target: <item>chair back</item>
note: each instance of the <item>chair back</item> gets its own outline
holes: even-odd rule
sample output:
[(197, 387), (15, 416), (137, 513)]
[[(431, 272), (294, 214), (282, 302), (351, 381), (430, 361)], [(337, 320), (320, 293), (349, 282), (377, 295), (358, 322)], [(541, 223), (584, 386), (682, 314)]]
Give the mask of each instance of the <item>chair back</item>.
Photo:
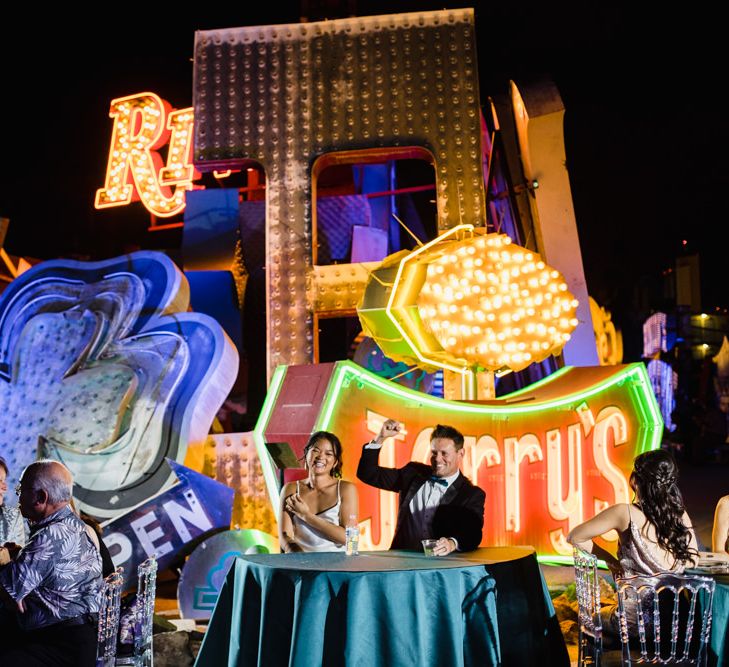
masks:
[(639, 663), (697, 665), (705, 665), (711, 629), (712, 605), (715, 583), (713, 579), (705, 577), (667, 574), (652, 576), (640, 576), (618, 577), (616, 581), (618, 596), (618, 617), (624, 664)]
[(123, 568), (119, 567), (104, 579), (101, 595), (101, 601), (99, 613), (97, 653), (96, 667), (113, 667), (115, 663), (119, 625), (121, 592), (124, 581), (123, 574)]
[(601, 604), (597, 562), (597, 557), (575, 546), (573, 554), (574, 561), (576, 596), (578, 604), (578, 666), (590, 664), (599, 665), (602, 654), (602, 623), (600, 615)]
[(134, 645), (134, 667), (153, 667), (153, 620), (156, 590), (157, 561), (154, 555), (138, 565), (137, 609), (137, 625), (139, 632), (135, 634)]

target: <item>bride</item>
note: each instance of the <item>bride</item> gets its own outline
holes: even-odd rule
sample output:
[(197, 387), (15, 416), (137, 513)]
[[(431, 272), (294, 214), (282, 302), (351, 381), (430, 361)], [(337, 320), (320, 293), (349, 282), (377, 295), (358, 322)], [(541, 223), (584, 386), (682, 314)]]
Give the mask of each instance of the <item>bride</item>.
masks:
[(279, 539), (282, 552), (345, 551), (345, 526), (350, 516), (357, 517), (358, 505), (357, 491), (354, 484), (341, 479), (342, 461), (342, 446), (336, 435), (325, 431), (318, 431), (311, 435), (304, 449), (304, 460), (308, 475), (307, 479), (288, 483), (283, 487), (280, 497)]

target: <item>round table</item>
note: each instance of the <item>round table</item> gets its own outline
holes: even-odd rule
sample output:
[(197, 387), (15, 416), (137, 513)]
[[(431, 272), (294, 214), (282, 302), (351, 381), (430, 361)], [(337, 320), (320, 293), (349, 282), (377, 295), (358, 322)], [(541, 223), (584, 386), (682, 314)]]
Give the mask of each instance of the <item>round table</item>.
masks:
[(717, 574), (713, 575), (705, 573), (701, 576), (712, 576), (716, 583), (712, 606), (712, 625), (710, 641), (708, 662), (709, 666), (729, 667), (729, 646), (726, 639), (727, 631), (729, 627), (729, 574)]
[(515, 665), (534, 664), (569, 665), (569, 657), (532, 547), (494, 547), (438, 558), (402, 551), (370, 552), (351, 557), (338, 553), (251, 555), (237, 559), (228, 573), (195, 664), (199, 666), (240, 665), (364, 665), (403, 664), (432, 665)]

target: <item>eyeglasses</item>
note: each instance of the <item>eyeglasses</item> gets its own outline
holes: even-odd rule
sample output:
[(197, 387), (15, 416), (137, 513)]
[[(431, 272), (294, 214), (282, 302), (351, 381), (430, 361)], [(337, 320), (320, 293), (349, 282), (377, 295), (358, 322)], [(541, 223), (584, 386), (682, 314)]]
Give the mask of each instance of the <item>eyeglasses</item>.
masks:
[(14, 489), (16, 495), (19, 496), (20, 496), (21, 492), (21, 483), (17, 483)]

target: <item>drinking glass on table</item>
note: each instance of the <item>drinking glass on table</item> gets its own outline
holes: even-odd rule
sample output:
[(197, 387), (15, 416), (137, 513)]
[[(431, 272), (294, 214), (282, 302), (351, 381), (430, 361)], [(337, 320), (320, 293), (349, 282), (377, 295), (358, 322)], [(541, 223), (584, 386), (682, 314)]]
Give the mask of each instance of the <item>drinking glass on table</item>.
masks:
[(430, 538), (432, 539), (425, 539), (421, 541), (425, 555), (431, 557), (435, 556), (434, 549), (436, 545), (438, 540)]

